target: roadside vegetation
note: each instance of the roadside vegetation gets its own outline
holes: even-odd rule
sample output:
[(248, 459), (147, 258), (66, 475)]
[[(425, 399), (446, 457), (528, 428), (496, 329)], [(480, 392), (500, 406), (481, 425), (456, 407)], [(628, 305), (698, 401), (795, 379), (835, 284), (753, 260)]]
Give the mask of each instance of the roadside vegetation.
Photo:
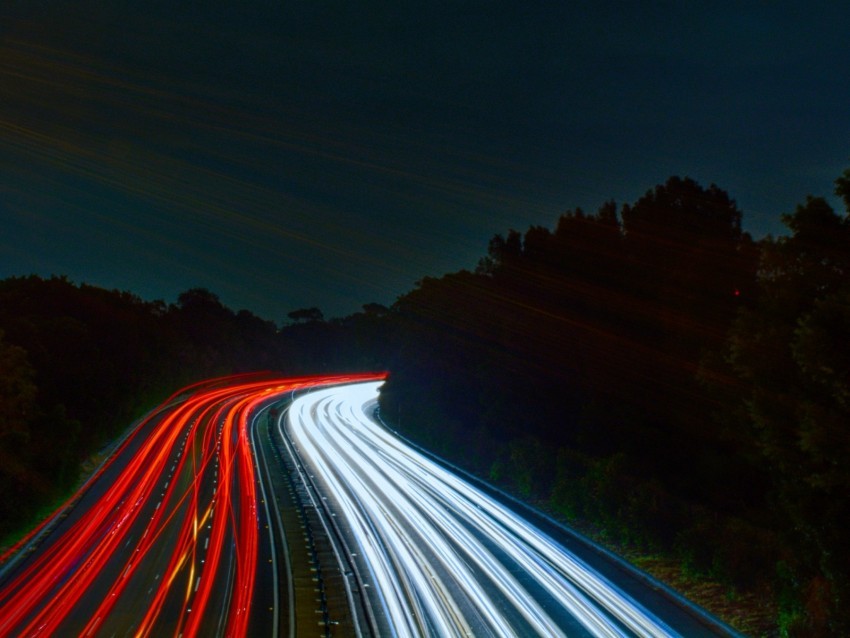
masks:
[[(382, 413), (412, 438), (577, 525), (590, 526), (601, 540), (644, 556), (674, 561), (685, 578), (720, 583), (728, 600), (748, 601), (774, 614), (772, 630), (762, 620), (741, 629), (792, 636), (850, 635), (850, 557), (844, 533), (850, 522), (850, 473), (846, 461), (850, 440), (850, 217), (836, 213), (824, 199), (811, 197), (782, 218), (790, 234), (755, 242), (741, 230), (741, 213), (724, 190), (673, 177), (631, 205), (606, 204), (593, 214), (569, 210), (552, 229), (536, 227), (495, 236), (477, 270), (424, 280), (393, 306), (397, 340), (382, 401)], [(850, 212), (850, 170), (836, 181), (836, 191)]]
[[(15, 277), (0, 282), (0, 537), (30, 524), (44, 505), (61, 497), (77, 482), (82, 462), (178, 386), (209, 376), (268, 369), (290, 374), (386, 369), (391, 372), (381, 396), (382, 415), (404, 435), (585, 531), (754, 635), (813, 636), (850, 635), (850, 559), (843, 533), (850, 525), (850, 328), (850, 218), (813, 196), (783, 217), (789, 234), (755, 241), (742, 229), (742, 213), (724, 190), (674, 176), (628, 206), (607, 202), (597, 212), (567, 211), (549, 228), (539, 226), (495, 236), (476, 269), (423, 280), (388, 308), (375, 303), (348, 317), (326, 320), (318, 308), (295, 309), (280, 326), (244, 310), (233, 312), (207, 289), (186, 290), (174, 305), (73, 283), (64, 278)], [(850, 211), (849, 170), (836, 181), (836, 191)]]

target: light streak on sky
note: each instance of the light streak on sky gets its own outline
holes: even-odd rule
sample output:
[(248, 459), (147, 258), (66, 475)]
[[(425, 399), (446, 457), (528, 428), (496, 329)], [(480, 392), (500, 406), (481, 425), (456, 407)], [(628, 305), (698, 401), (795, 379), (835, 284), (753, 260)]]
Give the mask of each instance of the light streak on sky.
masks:
[(171, 301), (183, 290), (202, 286), (220, 292), (225, 303), (277, 321), (294, 308), (320, 306), (328, 317), (349, 314), (372, 300), (387, 305), (421, 278), (474, 267), (494, 234), (536, 225), (551, 226), (566, 209), (594, 210), (608, 199), (629, 203), (673, 174), (726, 188), (745, 212), (744, 226), (758, 236), (785, 232), (778, 219), (809, 193), (827, 196), (847, 161), (847, 88), (830, 80), (841, 75), (847, 52), (847, 7), (840, 3), (810, 11), (790, 2), (637, 7), (611, 3), (436, 2), (357, 7), (325, 2), (257, 3), (243, 7), (208, 3), (45, 1), (0, 3), (0, 220), (10, 238), (0, 237), (0, 276), (55, 273), (106, 288), (130, 289), (144, 298)]

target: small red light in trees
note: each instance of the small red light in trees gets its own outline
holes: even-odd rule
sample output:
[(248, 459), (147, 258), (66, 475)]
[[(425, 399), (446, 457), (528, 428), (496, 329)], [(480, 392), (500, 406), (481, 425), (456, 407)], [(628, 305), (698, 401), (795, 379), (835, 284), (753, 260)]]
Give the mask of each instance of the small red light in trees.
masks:
[(739, 289), (735, 289), (734, 291), (734, 295), (737, 297), (740, 296), (740, 291)]

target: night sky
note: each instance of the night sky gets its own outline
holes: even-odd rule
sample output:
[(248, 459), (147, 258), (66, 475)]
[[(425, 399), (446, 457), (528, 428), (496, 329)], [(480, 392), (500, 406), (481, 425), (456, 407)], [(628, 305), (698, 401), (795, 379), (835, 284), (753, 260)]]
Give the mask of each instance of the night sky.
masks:
[(208, 287), (233, 309), (245, 308), (281, 324), (290, 310), (317, 305), (329, 316), (347, 315), (369, 301), (390, 304), (422, 277), (476, 266), (493, 234), (534, 224), (552, 227), (561, 212), (579, 206), (591, 212), (607, 199), (627, 204), (674, 173), (725, 188), (744, 211), (744, 227), (757, 237), (785, 232), (779, 218), (810, 194), (832, 196), (833, 180), (850, 164), (850, 5), (843, 2), (570, 2), (429, 0), (425, 2), (204, 0), (0, 1), (0, 276), (66, 274), (70, 279), (172, 302), (186, 288)]

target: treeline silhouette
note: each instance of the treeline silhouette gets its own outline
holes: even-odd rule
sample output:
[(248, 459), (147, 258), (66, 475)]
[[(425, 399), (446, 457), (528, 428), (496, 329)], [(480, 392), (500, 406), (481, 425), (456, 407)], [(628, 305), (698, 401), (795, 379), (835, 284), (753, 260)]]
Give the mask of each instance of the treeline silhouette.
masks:
[[(207, 289), (188, 290), (172, 305), (55, 278), (10, 278), (0, 285), (0, 533), (26, 525), (41, 503), (60, 497), (79, 477), (79, 462), (117, 435), (132, 420), (183, 384), (207, 377), (264, 368), (288, 374), (385, 369), (391, 371), (380, 398), (382, 417), (412, 440), (568, 520), (592, 524), (610, 539), (678, 558), (690, 573), (723, 581), (732, 592), (772, 586), (780, 608), (777, 626), (788, 635), (850, 635), (850, 559), (843, 533), (850, 523), (850, 470), (846, 464), (850, 435), (850, 219), (835, 213), (823, 199), (811, 198), (783, 219), (791, 234), (755, 242), (741, 227), (742, 212), (722, 189), (672, 177), (629, 206), (606, 203), (597, 212), (567, 211), (553, 228), (536, 227), (495, 236), (477, 269), (424, 279), (389, 308), (373, 303), (347, 318), (326, 320), (319, 308), (294, 309), (283, 326), (225, 306)], [(850, 170), (835, 182), (850, 211)]]
[[(149, 410), (178, 388), (201, 379), (239, 372), (274, 370), (290, 374), (370, 367), (372, 343), (363, 318), (377, 316), (373, 305), (365, 312), (334, 323), (323, 322), (320, 316), (303, 317), (297, 313), (285, 330), (244, 310), (233, 312), (207, 289), (192, 289), (181, 294), (176, 304), (144, 301), (132, 294), (72, 283), (65, 278), (28, 276), (0, 280), (0, 538), (29, 524), (40, 509), (61, 498), (79, 481), (80, 463), (118, 435), (133, 420)], [(362, 336), (357, 342), (343, 339), (340, 332), (351, 326)]]
[[(850, 218), (836, 214), (823, 198), (811, 198), (783, 219), (791, 235), (754, 242), (741, 228), (741, 213), (725, 191), (673, 177), (629, 206), (604, 205), (595, 214), (567, 211), (552, 230), (539, 227), (495, 237), (477, 270), (424, 279), (393, 306), (395, 344), (381, 401), (382, 415), (423, 445), (570, 520), (590, 522), (612, 539), (678, 558), (689, 573), (724, 581), (732, 593), (771, 584), (780, 609), (777, 625), (785, 635), (850, 635), (850, 553), (845, 531), (850, 528), (850, 236)], [(850, 170), (837, 181), (837, 191), (850, 211)]]

